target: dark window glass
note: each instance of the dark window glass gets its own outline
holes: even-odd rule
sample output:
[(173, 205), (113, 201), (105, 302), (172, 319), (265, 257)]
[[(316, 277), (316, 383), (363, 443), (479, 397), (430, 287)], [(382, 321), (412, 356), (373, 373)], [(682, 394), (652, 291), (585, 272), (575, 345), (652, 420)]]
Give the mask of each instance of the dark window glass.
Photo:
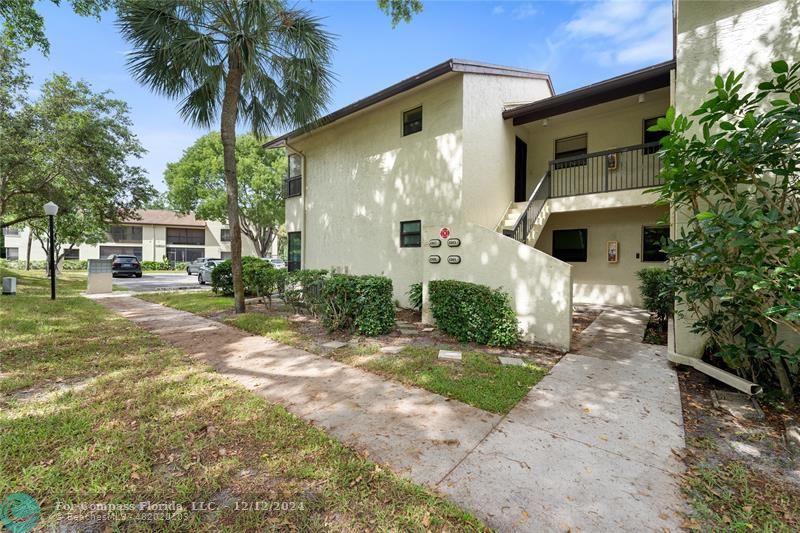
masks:
[(649, 262), (663, 262), (667, 260), (667, 255), (661, 249), (663, 244), (669, 237), (669, 226), (652, 226), (650, 227), (643, 227), (642, 234), (642, 261)]
[[(645, 119), (643, 125), (644, 132), (643, 133), (643, 142), (646, 144), (656, 142), (660, 142), (661, 139), (669, 134), (669, 132), (663, 131), (648, 131), (650, 127), (655, 126), (659, 117), (654, 117), (656, 118)], [(655, 153), (660, 149), (660, 145), (658, 146), (646, 147), (644, 150), (644, 154), (651, 154)]]
[(205, 245), (205, 229), (177, 228), (166, 228), (166, 244), (171, 245), (171, 244), (198, 245)]
[(400, 223), (400, 247), (421, 247), (421, 221), (416, 220), (414, 221), (405, 221)]
[(191, 262), (204, 256), (204, 249), (202, 248), (167, 247), (166, 250), (167, 259), (171, 262)]
[(80, 251), (77, 247), (72, 249), (64, 251), (64, 259), (67, 260), (79, 260), (80, 258)]
[(112, 227), (109, 233), (109, 242), (128, 243), (142, 243), (142, 226), (112, 226)]
[(142, 259), (142, 247), (120, 246), (100, 246), (100, 258), (107, 258), (112, 255), (132, 255), (136, 257), (140, 260)]
[(403, 136), (405, 136), (418, 132), (422, 130), (422, 107), (403, 112)]
[(231, 238), (230, 237), (230, 229), (224, 228), (222, 230), (221, 228), (220, 240), (223, 242), (230, 242)]
[(302, 157), (298, 154), (290, 154), (288, 157), (288, 166), (287, 177), (285, 181), (284, 193), (284, 197), (288, 198), (302, 195)]
[(586, 262), (587, 258), (587, 229), (572, 229), (568, 230), (553, 230), (552, 256), (566, 262)]
[(573, 167), (586, 165), (586, 158), (579, 158), (559, 163), (558, 159), (571, 158), (587, 154), (588, 138), (587, 133), (555, 140), (555, 151), (556, 169)]
[(5, 248), (5, 259), (12, 260), (18, 260), (19, 258), (19, 249), (16, 247), (9, 247)]
[(290, 271), (296, 271), (301, 269), (301, 245), (302, 241), (301, 236), (301, 232), (290, 232), (287, 234), (288, 242), (288, 256), (287, 269)]

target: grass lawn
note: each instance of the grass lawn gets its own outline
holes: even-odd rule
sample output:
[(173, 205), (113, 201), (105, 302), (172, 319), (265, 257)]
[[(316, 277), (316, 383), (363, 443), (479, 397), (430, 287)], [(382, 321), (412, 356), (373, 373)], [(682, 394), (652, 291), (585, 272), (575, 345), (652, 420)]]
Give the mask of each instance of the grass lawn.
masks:
[(187, 291), (179, 292), (160, 292), (137, 294), (136, 297), (149, 302), (157, 303), (181, 310), (202, 315), (215, 313), (233, 309), (233, 298), (224, 296), (217, 295), (210, 291)]
[(547, 371), (533, 365), (517, 366), (504, 366), (499, 364), (496, 356), (475, 352), (462, 352), (462, 363), (442, 362), (437, 359), (438, 348), (407, 346), (399, 355), (372, 357), (346, 351), (333, 353), (333, 358), (410, 385), (414, 385), (463, 402), (490, 412), (505, 414), (525, 396), (531, 388), (546, 375)]
[[(225, 379), (126, 320), (77, 295), (84, 283), (66, 276), (59, 283), (59, 299), (50, 302), (47, 282), (41, 273), (0, 271), (0, 275), (17, 275), (19, 295), (0, 299), (0, 496), (19, 491), (32, 495), (43, 508), (42, 520), (48, 527), (66, 518), (57, 505), (76, 504), (155, 502), (180, 504), (183, 509), (169, 522), (136, 522), (129, 514), (109, 523), (112, 530), (235, 531), (294, 530), (366, 531), (483, 530), (483, 526), (473, 517), (434, 494), (384, 470), (278, 406), (272, 405)], [(221, 508), (216, 511), (192, 510), (191, 502), (213, 502)], [(252, 502), (279, 502), (277, 510), (256, 510)], [(90, 525), (84, 522), (75, 529), (87, 529)]]

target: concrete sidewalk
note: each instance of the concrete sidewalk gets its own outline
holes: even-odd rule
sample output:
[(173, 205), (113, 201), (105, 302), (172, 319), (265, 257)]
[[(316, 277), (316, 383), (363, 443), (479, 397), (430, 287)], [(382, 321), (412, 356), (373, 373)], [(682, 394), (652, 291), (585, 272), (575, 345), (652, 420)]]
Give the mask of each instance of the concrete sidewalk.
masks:
[(126, 296), (115, 295), (98, 301), (267, 399), (280, 404), (354, 448), (369, 453), (370, 458), (419, 483), (435, 487), (500, 531), (661, 531), (678, 529), (681, 500), (673, 475), (682, 469), (670, 450), (683, 447), (682, 416), (676, 376), (666, 363), (662, 348), (640, 344), (643, 313), (632, 309), (609, 309), (587, 331), (581, 350), (590, 355), (569, 354), (504, 418), (417, 388), (407, 387), (354, 368), (232, 328), (218, 322)]

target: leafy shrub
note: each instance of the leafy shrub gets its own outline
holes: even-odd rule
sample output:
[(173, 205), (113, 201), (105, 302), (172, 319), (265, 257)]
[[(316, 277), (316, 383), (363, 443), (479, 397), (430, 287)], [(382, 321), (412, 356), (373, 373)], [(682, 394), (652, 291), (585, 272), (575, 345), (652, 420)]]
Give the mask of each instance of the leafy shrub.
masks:
[(672, 315), (674, 303), (674, 294), (672, 289), (671, 272), (667, 269), (655, 267), (651, 267), (641, 269), (636, 273), (640, 281), (640, 289), (645, 309), (656, 315), (659, 321), (664, 322)]
[(510, 346), (515, 344), (521, 339), (515, 311), (511, 306), (509, 295), (501, 290), (477, 284), (451, 280), (442, 280), (429, 282), (429, 293), (431, 310), (438, 327), (443, 331), (455, 337), (462, 342), (472, 342), (495, 346)]
[(422, 307), (422, 283), (419, 282), (411, 284), (407, 293), (409, 297), (410, 304), (413, 309), (420, 310)]
[[(0, 267), (18, 270), (25, 270), (26, 266), (26, 262), (23, 260), (14, 260), (0, 259)], [(31, 262), (31, 266), (29, 267), (33, 270), (45, 270), (47, 267), (47, 261), (43, 260), (36, 260)]]
[[(211, 272), (212, 290), (216, 293), (226, 296), (233, 296), (233, 280), (230, 260), (225, 260), (217, 265)], [(244, 277), (244, 272), (247, 266), (253, 264), (263, 264), (266, 262), (259, 258), (250, 256), (242, 257), (243, 279)], [(252, 296), (255, 292), (249, 289), (245, 283), (245, 293)]]
[(318, 316), (321, 310), (322, 300), (322, 287), (328, 272), (324, 270), (300, 270), (291, 272), (283, 271), (283, 276), (278, 282), (279, 297), (296, 312), (307, 312), (314, 316)]
[(188, 264), (189, 263), (183, 262), (175, 262), (174, 264), (166, 260), (162, 261), (141, 261), (141, 266), (143, 270), (148, 271), (160, 271), (181, 270), (185, 270)]
[(242, 272), (243, 281), (245, 288), (245, 292), (253, 293), (271, 306), (272, 301), (271, 297), (277, 286), (279, 279), (279, 271), (273, 267), (271, 263), (261, 260), (256, 261), (248, 261), (243, 263)]
[(380, 276), (358, 276), (342, 274), (334, 274), (324, 279), (322, 286), (322, 322), (329, 330), (340, 329), (354, 330), (363, 335), (374, 336), (388, 333), (395, 325), (395, 311), (392, 299), (393, 289), (391, 279)]
[(88, 268), (88, 261), (84, 260), (64, 260), (62, 267), (62, 270), (67, 271), (86, 271)]

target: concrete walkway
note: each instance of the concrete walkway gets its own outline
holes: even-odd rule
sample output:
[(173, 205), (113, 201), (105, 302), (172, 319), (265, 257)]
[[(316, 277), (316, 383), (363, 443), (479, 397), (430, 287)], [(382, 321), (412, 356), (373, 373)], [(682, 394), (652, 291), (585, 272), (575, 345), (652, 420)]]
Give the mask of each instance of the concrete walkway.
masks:
[(671, 450), (685, 447), (682, 413), (677, 377), (666, 361), (666, 347), (640, 344), (649, 314), (635, 308), (608, 308), (581, 335), (577, 354), (567, 354), (550, 372), (440, 485), (441, 490), (465, 507), (476, 511), (492, 526), (503, 531), (678, 531), (684, 506), (676, 478), (684, 468)]
[(272, 402), (278, 403), (354, 448), (369, 453), (370, 458), (419, 483), (436, 488), (501, 531), (622, 531), (678, 530), (681, 501), (673, 475), (682, 469), (670, 450), (683, 447), (683, 427), (676, 375), (667, 365), (663, 348), (639, 344), (647, 314), (635, 309), (611, 308), (582, 334), (580, 354), (569, 354), (504, 418), (419, 389), (384, 380), (378, 376), (193, 315), (126, 296), (116, 295), (97, 299), (108, 308), (128, 318)]

